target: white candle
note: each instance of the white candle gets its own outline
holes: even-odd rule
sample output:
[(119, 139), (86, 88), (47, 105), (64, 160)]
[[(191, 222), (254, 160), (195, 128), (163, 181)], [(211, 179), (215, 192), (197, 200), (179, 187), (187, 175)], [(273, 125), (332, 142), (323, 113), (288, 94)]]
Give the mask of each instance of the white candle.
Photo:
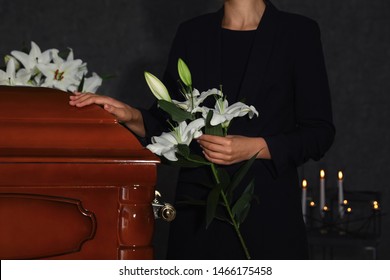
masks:
[(380, 210), (378, 201), (373, 201), (373, 209), (377, 211)]
[(322, 170), (320, 172), (320, 206), (319, 208), (321, 212), (320, 213), (321, 217), (324, 217), (324, 213), (323, 210), (325, 206), (325, 172), (326, 171)]
[(304, 179), (302, 182), (302, 212), (304, 221), (306, 224), (307, 216), (307, 181)]
[(340, 217), (344, 217), (344, 204), (343, 187), (343, 174), (340, 170), (338, 173), (338, 208)]

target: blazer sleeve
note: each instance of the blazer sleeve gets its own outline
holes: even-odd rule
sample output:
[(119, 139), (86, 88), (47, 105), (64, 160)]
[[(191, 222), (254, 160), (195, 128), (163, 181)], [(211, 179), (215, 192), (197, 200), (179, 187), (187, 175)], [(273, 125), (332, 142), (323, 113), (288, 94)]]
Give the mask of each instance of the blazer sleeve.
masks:
[(335, 129), (333, 124), (330, 94), (327, 75), (318, 24), (313, 21), (304, 24), (297, 33), (294, 50), (294, 107), (296, 124), (294, 129), (286, 133), (265, 137), (277, 174), (281, 174), (290, 168), (299, 166), (310, 159), (319, 160), (330, 147), (334, 140), (335, 134)]
[[(175, 35), (170, 51), (167, 66), (162, 80), (168, 91), (173, 99), (177, 99), (177, 94), (178, 86), (177, 82), (178, 78), (177, 69), (177, 62), (179, 57), (185, 59), (185, 45), (184, 32), (181, 24)], [(158, 136), (167, 129), (167, 121), (169, 117), (166, 113), (159, 109), (155, 101), (152, 106), (148, 109), (138, 108), (141, 112), (143, 118), (146, 134), (145, 136), (147, 144), (152, 136)]]

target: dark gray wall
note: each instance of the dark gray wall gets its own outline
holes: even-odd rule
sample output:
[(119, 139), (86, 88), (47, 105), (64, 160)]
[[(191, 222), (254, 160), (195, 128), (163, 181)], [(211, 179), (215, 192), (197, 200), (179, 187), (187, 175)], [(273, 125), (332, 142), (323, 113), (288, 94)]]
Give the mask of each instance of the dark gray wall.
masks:
[[(390, 94), (390, 2), (383, 0), (349, 0), (339, 1), (333, 0), (323, 1), (301, 0), (292, 1), (284, 0), (273, 0), (281, 9), (306, 15), (318, 21), (321, 28), (323, 45), (325, 53), (332, 96), (335, 123), (337, 131), (336, 139), (333, 146), (324, 159), (319, 162), (310, 162), (304, 165), (305, 177), (318, 189), (318, 170), (323, 167), (328, 171), (327, 188), (336, 188), (337, 180), (337, 172), (340, 168), (345, 171), (345, 190), (370, 190), (382, 192), (382, 204), (383, 212), (388, 212), (390, 207), (389, 185), (390, 163), (389, 157), (390, 153)], [(383, 216), (383, 226), (382, 241), (378, 251), (378, 258), (390, 259), (390, 221), (388, 216)], [(352, 259), (356, 252), (350, 251)]]
[[(383, 0), (332, 0), (324, 1), (302, 0), (273, 0), (274, 4), (281, 9), (305, 15), (317, 20), (320, 25), (332, 93), (335, 124), (337, 128), (337, 135), (335, 143), (324, 159), (319, 162), (308, 162), (300, 171), (307, 178), (312, 189), (312, 193), (316, 198), (318, 186), (318, 170), (324, 167), (327, 171), (327, 187), (330, 191), (336, 187), (336, 175), (339, 168), (345, 171), (345, 189), (350, 190), (373, 190), (382, 192), (382, 207), (384, 212), (389, 212), (390, 200), (388, 188), (390, 169), (389, 150), (390, 134), (389, 130), (390, 76), (390, 2)], [(81, 1), (69, 0), (60, 2), (48, 0), (31, 1), (25, 0), (0, 0), (0, 55), (8, 54), (11, 50), (18, 49), (33, 40), (43, 49), (72, 47), (76, 58), (80, 58), (88, 63), (89, 69), (100, 74), (115, 74), (115, 78), (104, 82), (100, 92), (120, 99), (136, 106), (148, 106), (153, 100), (143, 80), (143, 71), (148, 70), (161, 77), (166, 62), (170, 44), (178, 24), (185, 19), (216, 9), (221, 5), (221, 1), (199, 0), (89, 0)], [(383, 233), (377, 257), (390, 260), (390, 220), (387, 215), (383, 219)], [(354, 258), (353, 254), (346, 257)]]

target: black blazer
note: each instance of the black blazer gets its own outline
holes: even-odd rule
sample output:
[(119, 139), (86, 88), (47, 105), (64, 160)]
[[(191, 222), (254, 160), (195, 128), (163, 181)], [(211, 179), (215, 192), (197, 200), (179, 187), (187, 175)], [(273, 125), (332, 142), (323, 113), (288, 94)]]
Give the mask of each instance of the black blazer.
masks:
[[(255, 177), (255, 191), (260, 200), (259, 204), (253, 203), (247, 219), (240, 227), (255, 258), (280, 258), (284, 259), (307, 258), (305, 228), (302, 219), (300, 189), (297, 171), (297, 167), (309, 159), (319, 160), (330, 147), (334, 139), (335, 131), (332, 121), (331, 102), (318, 25), (312, 20), (305, 17), (278, 11), (269, 1), (256, 33), (244, 79), (238, 99), (244, 99), (246, 104), (255, 106), (259, 113), (259, 117), (251, 119), (245, 117), (234, 119), (228, 133), (253, 137), (265, 137), (273, 160), (256, 160), (246, 180)], [(223, 9), (217, 12), (204, 15), (183, 23), (179, 27), (172, 46), (164, 79), (172, 97), (181, 100), (177, 85), (177, 61), (179, 57), (186, 61), (192, 73), (194, 86), (201, 91), (214, 87), (218, 88), (221, 83), (221, 22), (223, 15)], [(226, 244), (221, 236), (227, 237), (228, 229), (219, 223), (212, 224), (208, 232), (202, 234), (194, 221), (196, 214), (183, 210), (172, 224), (170, 244), (171, 258), (237, 258), (239, 249), (222, 251)], [(197, 187), (190, 187), (194, 181), (202, 181), (210, 170), (182, 170), (176, 194), (201, 198), (205, 194)], [(154, 106), (148, 111), (142, 110), (148, 136), (159, 135), (165, 120)], [(199, 221), (205, 215), (200, 212)], [(187, 244), (184, 253), (182, 244)]]
[[(259, 112), (260, 116), (249, 121), (245, 118), (235, 119), (228, 133), (250, 136), (263, 136), (268, 145), (272, 158), (271, 172), (276, 176), (290, 168), (295, 168), (310, 159), (319, 160), (331, 146), (335, 135), (335, 129), (333, 125), (330, 95), (318, 24), (309, 18), (279, 11), (269, 2), (258, 28), (239, 98), (245, 100), (246, 104), (255, 106)], [(223, 8), (216, 13), (208, 14), (188, 21), (180, 25), (172, 46), (164, 81), (174, 99), (182, 100), (182, 96), (178, 92), (177, 60), (181, 56), (187, 63), (192, 73), (194, 86), (201, 91), (221, 86), (221, 22), (223, 15)], [(157, 124), (154, 116), (143, 111), (148, 137), (161, 134), (161, 124)]]

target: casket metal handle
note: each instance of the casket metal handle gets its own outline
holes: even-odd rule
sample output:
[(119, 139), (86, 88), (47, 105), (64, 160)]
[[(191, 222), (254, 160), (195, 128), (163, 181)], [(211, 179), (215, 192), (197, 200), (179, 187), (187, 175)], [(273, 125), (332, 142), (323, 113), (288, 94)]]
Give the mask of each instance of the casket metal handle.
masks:
[(161, 218), (165, 221), (170, 222), (174, 220), (176, 216), (176, 210), (171, 204), (167, 203), (162, 203), (160, 202), (161, 196), (160, 192), (156, 190), (155, 193), (155, 198), (152, 203), (154, 214), (155, 219), (157, 219)]

